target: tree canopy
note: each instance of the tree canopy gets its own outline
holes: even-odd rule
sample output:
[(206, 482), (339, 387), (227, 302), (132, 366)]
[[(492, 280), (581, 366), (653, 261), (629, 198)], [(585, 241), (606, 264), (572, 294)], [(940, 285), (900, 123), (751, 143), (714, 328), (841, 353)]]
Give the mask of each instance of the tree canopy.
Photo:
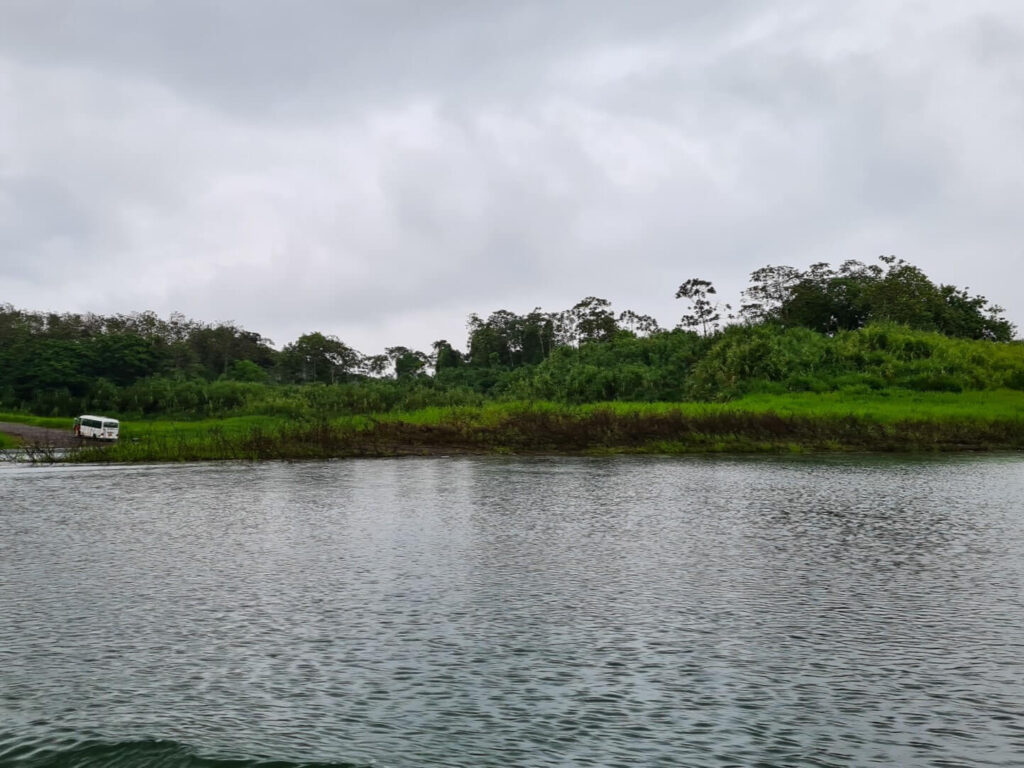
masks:
[[(803, 371), (832, 371), (843, 350), (857, 347), (842, 335), (863, 330), (876, 341), (890, 337), (872, 330), (882, 326), (940, 334), (946, 338), (1005, 343), (1013, 340), (1015, 329), (998, 306), (964, 288), (933, 282), (919, 267), (887, 255), (872, 265), (849, 260), (836, 267), (822, 261), (805, 268), (767, 265), (753, 272), (736, 319), (711, 282), (695, 276), (682, 281), (674, 295), (687, 303), (677, 327), (667, 331), (651, 316), (629, 309), (616, 314), (609, 300), (589, 295), (565, 310), (550, 312), (538, 307), (522, 315), (506, 309), (468, 317), (465, 352), (441, 338), (426, 352), (399, 344), (367, 356), (333, 335), (312, 331), (276, 350), (269, 339), (231, 323), (206, 324), (175, 313), (164, 319), (151, 312), (111, 315), (31, 312), (0, 304), (0, 406), (59, 412), (73, 411), (89, 403), (119, 403), (142, 410), (170, 407), (186, 409), (212, 402), (208, 385), (219, 383), (237, 399), (242, 391), (226, 384), (269, 387), (306, 386), (363, 387), (356, 399), (365, 407), (394, 401), (379, 388), (371, 398), (371, 382), (390, 382), (416, 402), (511, 395), (583, 402), (594, 399), (710, 397), (737, 390), (743, 380), (783, 381), (802, 386), (785, 371), (790, 364)], [(949, 363), (934, 373), (905, 379), (921, 386), (972, 386), (977, 377), (956, 374), (957, 364)], [(877, 351), (857, 350), (846, 363), (866, 370)], [(1011, 384), (1024, 381), (1024, 371), (1008, 366), (994, 378)], [(915, 342), (898, 354), (909, 354), (926, 342)], [(842, 344), (832, 348), (820, 340), (835, 338)]]
[(882, 256), (879, 264), (867, 265), (858, 261), (846, 261), (836, 268), (823, 261), (803, 270), (788, 266), (767, 266), (751, 274), (752, 285), (743, 293), (746, 301), (740, 312), (750, 323), (775, 322), (787, 327), (798, 326), (824, 333), (858, 329), (875, 322), (894, 322), (918, 330), (935, 331), (951, 337), (1000, 341), (1012, 341), (1015, 328), (1002, 315), (1005, 310), (979, 295), (971, 295), (968, 290), (933, 282), (916, 266), (891, 256)]

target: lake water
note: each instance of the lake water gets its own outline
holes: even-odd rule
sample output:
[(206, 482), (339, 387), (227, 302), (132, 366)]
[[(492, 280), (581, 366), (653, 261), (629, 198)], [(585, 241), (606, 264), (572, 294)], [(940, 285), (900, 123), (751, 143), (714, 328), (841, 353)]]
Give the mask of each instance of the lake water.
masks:
[(0, 467), (0, 766), (224, 766), (328, 764), (350, 766), (1024, 766), (1024, 456), (944, 458), (458, 458), (140, 467)]

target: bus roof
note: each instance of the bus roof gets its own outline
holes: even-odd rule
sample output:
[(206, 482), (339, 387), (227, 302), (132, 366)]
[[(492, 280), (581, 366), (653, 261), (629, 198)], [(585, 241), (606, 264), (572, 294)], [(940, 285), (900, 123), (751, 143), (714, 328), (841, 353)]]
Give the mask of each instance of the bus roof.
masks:
[(77, 418), (82, 419), (86, 418), (107, 421), (111, 421), (115, 422), (118, 420), (113, 418), (104, 416), (93, 415), (87, 414), (82, 415)]

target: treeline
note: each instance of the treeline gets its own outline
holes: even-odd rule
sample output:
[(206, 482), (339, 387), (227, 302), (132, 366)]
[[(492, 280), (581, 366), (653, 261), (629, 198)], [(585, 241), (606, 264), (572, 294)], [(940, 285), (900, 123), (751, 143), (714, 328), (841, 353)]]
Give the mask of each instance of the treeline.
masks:
[(951, 391), (997, 387), (1024, 388), (1024, 347), (1012, 343), (1014, 329), (997, 306), (963, 289), (933, 283), (918, 267), (885, 256), (878, 265), (849, 261), (836, 268), (822, 262), (807, 269), (768, 266), (754, 272), (738, 310), (718, 301), (713, 284), (695, 277), (681, 284), (675, 295), (686, 303), (680, 322), (672, 329), (662, 329), (653, 317), (628, 310), (616, 314), (607, 300), (589, 296), (561, 313), (536, 309), (524, 315), (503, 310), (469, 319), (465, 349), (438, 339), (427, 352), (398, 345), (367, 356), (332, 336), (313, 331), (277, 350), (267, 338), (232, 324), (204, 324), (176, 314), (165, 320), (150, 312), (111, 316), (34, 313), (0, 304), (0, 407), (51, 415), (68, 415), (89, 410), (123, 414), (219, 415), (244, 412), (276, 414), (361, 413), (439, 405), (477, 404), (492, 398), (540, 399), (571, 403), (611, 400), (659, 401), (728, 399), (748, 392), (898, 387)]

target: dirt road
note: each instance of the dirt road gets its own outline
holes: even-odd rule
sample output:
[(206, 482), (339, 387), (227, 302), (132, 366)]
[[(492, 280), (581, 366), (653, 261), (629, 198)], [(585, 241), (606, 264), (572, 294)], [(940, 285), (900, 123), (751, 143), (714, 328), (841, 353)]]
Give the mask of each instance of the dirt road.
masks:
[(16, 423), (0, 422), (0, 432), (15, 436), (28, 446), (54, 447), (62, 448), (75, 446), (79, 444), (79, 438), (75, 437), (70, 427), (65, 430), (32, 426)]

